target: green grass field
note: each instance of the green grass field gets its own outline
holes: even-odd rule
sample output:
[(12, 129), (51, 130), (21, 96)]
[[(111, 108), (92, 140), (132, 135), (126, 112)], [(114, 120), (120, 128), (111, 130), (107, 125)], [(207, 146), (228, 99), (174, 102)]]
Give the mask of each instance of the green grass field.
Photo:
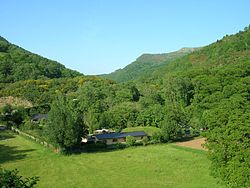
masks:
[(114, 187), (127, 187), (134, 188), (146, 187), (155, 188), (163, 187), (184, 188), (213, 188), (222, 187), (216, 184), (216, 180), (209, 176), (209, 161), (206, 157), (206, 153), (203, 151), (187, 149), (170, 144), (155, 145), (130, 148), (105, 152), (89, 153), (76, 154), (68, 156), (57, 154), (42, 146), (18, 135), (6, 132), (0, 132), (0, 163), (2, 167), (9, 169), (17, 168), (22, 176), (39, 176), (40, 180), (38, 183), (38, 187), (97, 187), (107, 188)]
[(160, 128), (154, 127), (130, 127), (123, 129), (122, 132), (129, 132), (140, 131), (144, 131), (148, 134), (146, 135), (152, 136), (152, 134), (159, 132), (160, 132)]

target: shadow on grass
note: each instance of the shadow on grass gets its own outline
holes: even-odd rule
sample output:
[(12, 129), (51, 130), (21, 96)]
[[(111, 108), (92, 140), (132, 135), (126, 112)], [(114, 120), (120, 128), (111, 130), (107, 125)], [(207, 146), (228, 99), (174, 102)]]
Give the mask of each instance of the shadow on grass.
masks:
[(73, 149), (67, 152), (68, 155), (76, 154), (91, 153), (104, 153), (111, 152), (119, 149), (114, 148), (100, 147), (90, 147), (86, 146), (88, 147), (83, 147), (75, 149)]
[(1, 130), (0, 133), (0, 141), (9, 139), (14, 138), (16, 138), (14, 136), (7, 131), (5, 130)]
[(183, 138), (176, 139), (175, 142), (184, 142), (193, 140), (197, 137), (181, 137)]
[(69, 150), (64, 154), (69, 155), (80, 154), (87, 153), (85, 154), (95, 153), (104, 153), (116, 151), (126, 149), (124, 148), (128, 148), (124, 145), (122, 145), (116, 146), (118, 145), (106, 146), (105, 144), (99, 143), (95, 144), (93, 143), (91, 144), (86, 144), (82, 145), (78, 148), (76, 148)]
[(198, 149), (190, 148), (184, 146), (172, 145), (171, 146), (176, 149), (181, 150), (188, 152), (199, 154), (207, 154), (207, 151), (202, 150)]
[(6, 131), (0, 131), (0, 140), (2, 143), (0, 145), (0, 164), (7, 162), (18, 160), (20, 160), (26, 157), (28, 153), (34, 151), (34, 149), (22, 150), (18, 150), (18, 146), (11, 146), (5, 145), (5, 143), (7, 144), (8, 143), (8, 139), (12, 139), (16, 137), (10, 132), (5, 130)]
[(2, 163), (18, 160), (24, 159), (27, 155), (30, 152), (34, 151), (34, 149), (22, 150), (18, 150), (18, 147), (16, 146), (11, 146), (1, 145), (0, 143), (0, 164)]

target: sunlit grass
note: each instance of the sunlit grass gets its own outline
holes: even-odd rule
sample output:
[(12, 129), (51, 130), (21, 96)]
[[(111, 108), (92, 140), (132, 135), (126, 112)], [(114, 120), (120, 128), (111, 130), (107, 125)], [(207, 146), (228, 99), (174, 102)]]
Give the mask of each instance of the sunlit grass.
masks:
[(128, 132), (141, 131), (145, 131), (149, 136), (153, 136), (151, 135), (160, 131), (160, 129), (156, 127), (152, 127), (146, 126), (148, 127), (129, 127), (122, 130), (122, 132)]
[(168, 144), (153, 145), (128, 148), (123, 150), (118, 150), (103, 152), (77, 154), (66, 156), (58, 154), (40, 145), (18, 135), (7, 134), (0, 131), (0, 163), (2, 167), (9, 169), (17, 168), (23, 176), (39, 176), (40, 180), (37, 187), (129, 187), (150, 187), (198, 188), (216, 188), (221, 186), (216, 184), (216, 180), (209, 176), (209, 166), (210, 164), (205, 152), (196, 152), (193, 150), (188, 150)]

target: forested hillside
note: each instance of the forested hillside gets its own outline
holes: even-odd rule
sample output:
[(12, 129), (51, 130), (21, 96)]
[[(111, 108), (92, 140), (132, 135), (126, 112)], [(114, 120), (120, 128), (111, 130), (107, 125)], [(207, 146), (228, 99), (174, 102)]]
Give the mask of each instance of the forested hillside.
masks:
[[(65, 68), (65, 66), (55, 61), (53, 61), (35, 54), (13, 44), (12, 44), (2, 37), (0, 37), (0, 97), (15, 97), (16, 101), (26, 100), (32, 104), (37, 105), (50, 104), (58, 92), (69, 95), (77, 90), (81, 86), (86, 82), (93, 81), (101, 81), (106, 82), (105, 80), (94, 76), (85, 76), (78, 72)], [(7, 98), (1, 98), (2, 103), (0, 104), (8, 103), (8, 100), (3, 100)], [(24, 104), (21, 101), (20, 104)]]
[[(165, 105), (170, 107), (166, 113), (167, 120), (165, 125), (180, 126), (184, 124), (192, 127), (201, 128), (206, 130), (207, 146), (209, 149), (209, 155), (212, 161), (212, 171), (215, 177), (220, 177), (230, 187), (250, 187), (250, 134), (250, 43), (250, 28), (246, 27), (244, 31), (240, 31), (237, 35), (226, 36), (214, 43), (196, 52), (190, 54), (180, 59), (173, 61), (163, 68), (154, 72), (153, 75), (138, 82), (141, 89), (147, 91), (150, 86), (156, 88), (165, 98)], [(175, 110), (175, 114), (170, 112)]]
[(20, 81), (13, 83), (4, 84), (0, 84), (0, 97), (5, 97), (9, 96), (16, 97), (27, 100), (33, 104), (35, 105), (50, 104), (58, 93), (62, 93), (68, 95), (68, 96), (72, 95), (83, 85), (88, 82), (94, 82), (113, 83), (112, 81), (106, 80), (103, 79), (98, 77), (92, 76), (78, 76), (80, 77), (68, 78), (63, 78), (49, 79), (43, 80), (45, 79), (35, 80), (26, 80)]
[(0, 36), (0, 82), (5, 83), (15, 82), (20, 80), (35, 79), (46, 79), (66, 77), (73, 77), (83, 75), (78, 72), (68, 69), (63, 65), (55, 61), (53, 61), (32, 53), (9, 42), (7, 40)]
[[(176, 55), (171, 54), (161, 55), (144, 55), (123, 70), (127, 73), (114, 80), (124, 83), (117, 83), (97, 77), (57, 78), (75, 76), (79, 74), (62, 68), (59, 74), (51, 74), (47, 75), (50, 65), (62, 66), (48, 60), (44, 63), (34, 63), (39, 56), (34, 55), (34, 61), (29, 60), (27, 53), (16, 46), (1, 47), (0, 58), (5, 60), (1, 62), (1, 82), (16, 82), (11, 84), (1, 83), (1, 96), (10, 96), (19, 97), (38, 105), (49, 103), (51, 107), (48, 122), (38, 130), (43, 137), (49, 136), (54, 143), (65, 149), (70, 149), (79, 143), (80, 134), (78, 129), (85, 130), (84, 134), (91, 133), (96, 129), (103, 128), (109, 128), (120, 131), (127, 127), (146, 126), (152, 126), (162, 129), (159, 133), (151, 136), (154, 143), (161, 142), (176, 141), (184, 136), (186, 130), (190, 130), (192, 134), (199, 134), (201, 130), (205, 130), (203, 134), (207, 139), (207, 144), (209, 156), (212, 161), (212, 174), (222, 180), (230, 187), (250, 187), (250, 181), (250, 73), (250, 28), (246, 27), (243, 31), (231, 36), (226, 36), (212, 44), (191, 53), (187, 52)], [(22, 63), (24, 71), (32, 72), (28, 66), (38, 66), (38, 73), (30, 74), (27, 78), (20, 75), (15, 67), (19, 66), (18, 57), (28, 58)], [(25, 129), (30, 128), (29, 121), (25, 121), (25, 116), (21, 121), (15, 122), (17, 127)], [(13, 55), (12, 49), (15, 52), (22, 51), (21, 56)], [(151, 67), (152, 62), (156, 62), (157, 66)], [(4, 108), (2, 115), (6, 112), (9, 108)], [(3, 39), (2, 44), (10, 44)], [(8, 69), (9, 61), (12, 67)], [(43, 78), (37, 81), (31, 79)], [(63, 135), (68, 135), (67, 139)], [(139, 71), (137, 76), (136, 71)]]
[(175, 59), (182, 57), (192, 52), (201, 49), (199, 48), (183, 48), (179, 50), (174, 52), (159, 54), (143, 54), (132, 63), (128, 65), (124, 68), (123, 69), (119, 69), (109, 74), (100, 75), (100, 76), (113, 80), (117, 82), (122, 82), (134, 80), (142, 77), (146, 77), (152, 73), (153, 71), (158, 69), (162, 67)]

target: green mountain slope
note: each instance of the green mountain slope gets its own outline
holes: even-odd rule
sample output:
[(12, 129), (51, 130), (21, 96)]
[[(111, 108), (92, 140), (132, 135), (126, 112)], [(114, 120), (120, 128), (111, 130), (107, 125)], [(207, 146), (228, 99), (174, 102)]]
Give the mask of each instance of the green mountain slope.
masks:
[(63, 65), (55, 61), (53, 61), (35, 54), (28, 51), (13, 44), (12, 44), (2, 37), (0, 35), (0, 82), (4, 83), (15, 82), (20, 80), (35, 79), (41, 79), (69, 77), (73, 77), (83, 75), (78, 72), (68, 69)]
[(100, 76), (117, 81), (118, 82), (123, 82), (136, 79), (152, 73), (152, 71), (156, 70), (167, 64), (171, 61), (186, 55), (201, 48), (183, 48), (178, 51), (168, 53), (158, 54), (144, 54), (137, 58), (136, 61), (126, 66), (125, 68), (116, 70), (116, 71), (109, 74), (100, 75)]
[(202, 70), (206, 69), (213, 70), (214, 68), (218, 68), (222, 69), (226, 67), (223, 66), (230, 66), (233, 64), (238, 64), (242, 62), (248, 61), (250, 58), (250, 33), (248, 28), (244, 32), (242, 31), (234, 35), (229, 36), (227, 35), (220, 40), (217, 40), (216, 42), (209, 45), (201, 49), (179, 59), (173, 61), (167, 65), (166, 65), (160, 69), (156, 70), (152, 75), (157, 77), (161, 76), (177, 71), (186, 71), (194, 69), (198, 69)]
[(137, 82), (142, 93), (149, 93), (150, 88), (154, 88), (156, 92), (160, 93), (167, 103), (165, 103), (167, 110), (162, 126), (166, 128), (166, 132), (173, 129), (173, 127), (189, 127), (208, 130), (205, 134), (207, 141), (206, 145), (209, 150), (209, 157), (212, 161), (212, 174), (216, 177), (222, 180), (230, 187), (250, 187), (250, 179), (249, 164), (250, 158), (249, 152), (250, 144), (250, 84), (250, 27), (246, 27), (245, 30), (233, 35), (224, 37), (220, 40), (199, 50), (172, 62)]
[[(72, 101), (79, 101), (78, 108), (84, 110), (84, 118), (90, 131), (101, 128), (109, 128), (119, 130), (129, 127), (144, 126), (151, 126), (161, 128), (160, 134), (154, 137), (156, 142), (165, 142), (185, 137), (188, 129), (195, 134), (203, 128), (206, 139), (206, 145), (209, 149), (208, 154), (212, 162), (212, 174), (223, 181), (230, 187), (250, 187), (250, 157), (249, 153), (250, 143), (250, 38), (250, 27), (246, 27), (245, 30), (230, 36), (226, 36), (212, 44), (190, 53), (181, 54), (170, 56), (170, 54), (152, 55), (143, 55), (130, 65), (120, 71), (113, 79), (121, 83), (116, 84), (98, 77), (90, 77), (58, 78), (54, 75), (46, 76), (42, 73), (40, 78), (53, 78), (55, 79), (23, 80), (16, 74), (15, 65), (19, 65), (17, 60), (11, 69), (5, 63), (4, 75), (12, 75), (14, 80), (5, 80), (14, 82), (16, 77), (21, 80), (14, 83), (0, 83), (0, 96), (11, 96), (26, 99), (36, 105), (50, 104), (59, 93), (63, 93)], [(1, 58), (8, 60), (19, 59), (18, 55), (13, 57), (8, 55), (10, 49), (4, 45), (6, 41), (2, 38), (1, 51)], [(34, 61), (29, 61), (32, 66)], [(15, 74), (12, 74), (13, 69)]]

